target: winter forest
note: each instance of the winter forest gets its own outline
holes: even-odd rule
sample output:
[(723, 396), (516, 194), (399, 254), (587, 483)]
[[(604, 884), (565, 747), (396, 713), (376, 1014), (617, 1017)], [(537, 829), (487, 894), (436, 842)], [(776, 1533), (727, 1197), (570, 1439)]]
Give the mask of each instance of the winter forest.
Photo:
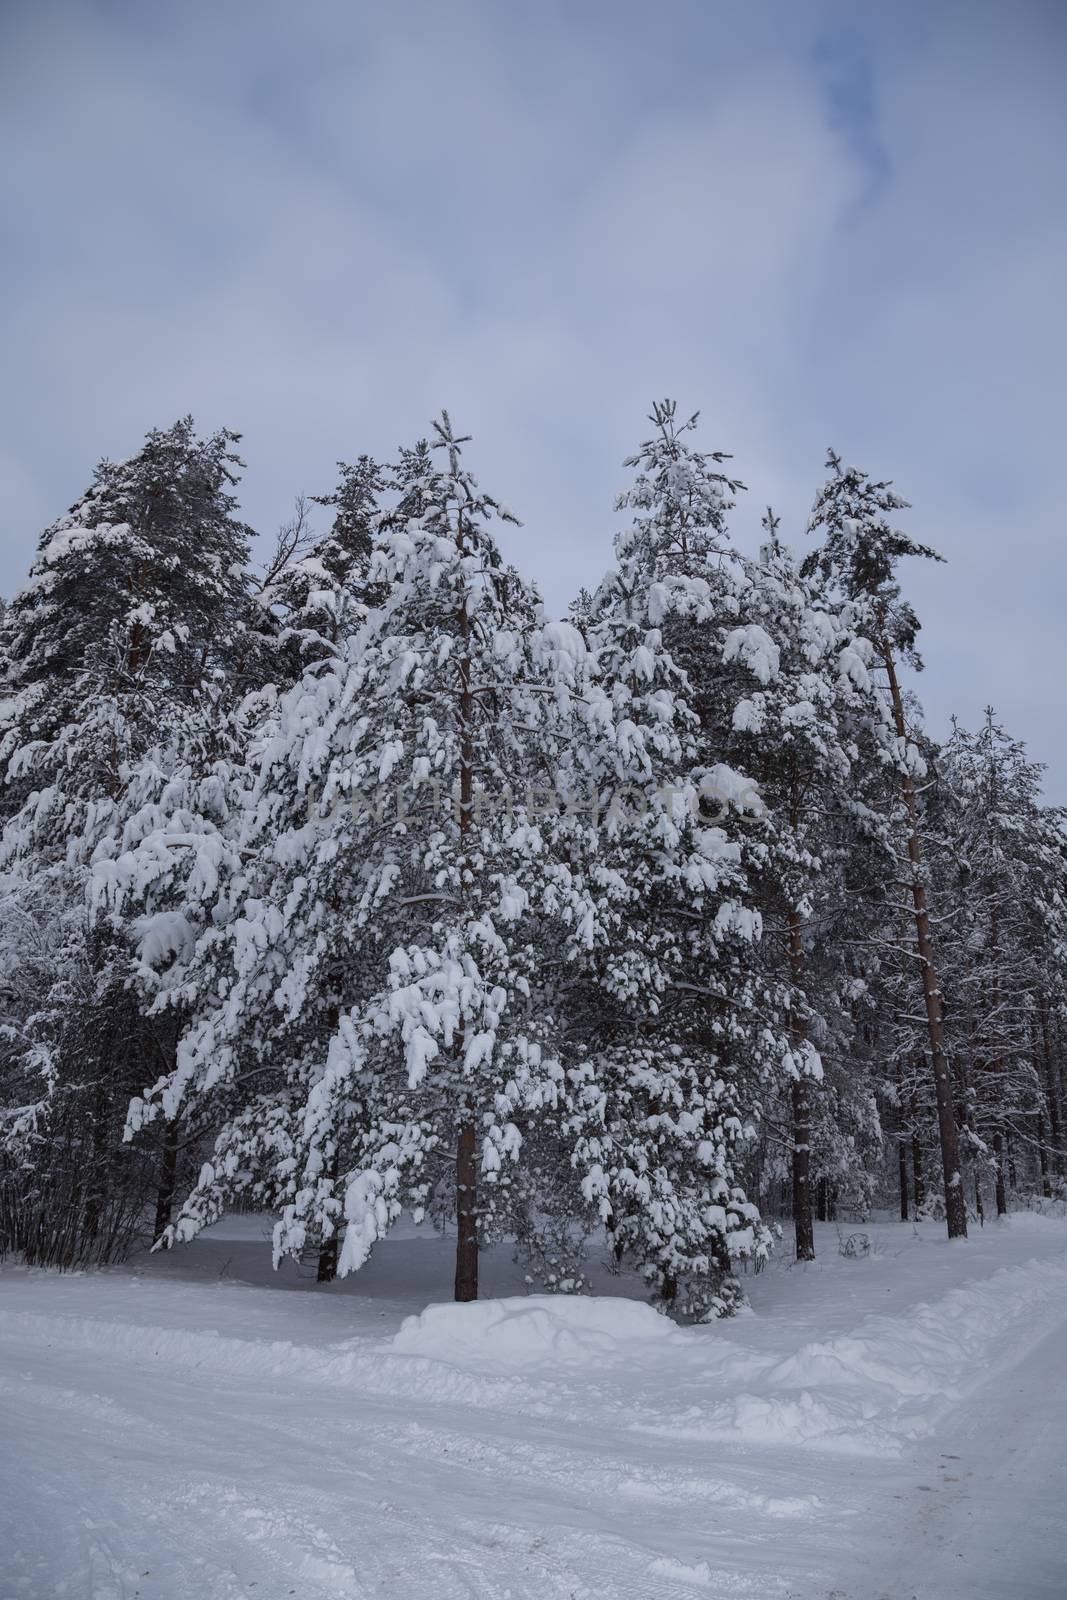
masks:
[(654, 404), (604, 518), (604, 581), (553, 620), (530, 580), (502, 559), (496, 533), (517, 516), (491, 492), (492, 470), (446, 412), (386, 462), (357, 453), (283, 525), (264, 569), (238, 513), (239, 434), (198, 435), (191, 417), (151, 433), (127, 460), (97, 465), (80, 499), (43, 532), (27, 581), (3, 611), (0, 1223), (4, 1250), (34, 1267), (115, 1265), (145, 1246), (179, 1249), (230, 1210), (272, 1214), (274, 1263), (295, 1256), (323, 1283), (359, 1272), (403, 1215), (452, 1239), (455, 1300), (478, 1299), (480, 1254), (506, 1240), (536, 1291), (581, 1294), (592, 1250), (639, 1277), (648, 1301), (683, 1324), (728, 1317), (769, 1254), (812, 1261), (816, 1221), (861, 1224), (877, 1211), (939, 1224), (951, 1239), (1064, 1190), (1064, 1047), (1067, 1040), (1067, 842), (1062, 811), (1043, 803), (1040, 765), (989, 708), (981, 724), (930, 737), (916, 690), (920, 623), (908, 600), (915, 562), (940, 559), (898, 486), (829, 450), (809, 516), (768, 506), (758, 556), (730, 538), (744, 466), (670, 400)]
[(1067, 1590), (1067, 765), (1065, 490), (1067, 7), (1044, 0), (702, 0), (561, 2), (0, 0), (0, 303), (6, 383), (0, 385), (0, 1600), (1064, 1600)]

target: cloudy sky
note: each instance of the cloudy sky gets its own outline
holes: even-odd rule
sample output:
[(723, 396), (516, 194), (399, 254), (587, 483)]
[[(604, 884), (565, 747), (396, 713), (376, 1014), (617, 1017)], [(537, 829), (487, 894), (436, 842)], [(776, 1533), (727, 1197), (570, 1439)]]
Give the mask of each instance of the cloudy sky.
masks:
[(132, 453), (146, 429), (191, 411), (205, 430), (226, 424), (244, 433), (244, 512), (267, 535), (288, 515), (295, 493), (329, 489), (336, 461), (417, 436), (443, 404), (476, 440), (472, 461), (483, 482), (524, 517), (508, 548), (557, 608), (608, 564), (622, 459), (643, 436), (649, 401), (665, 394), (702, 413), (707, 446), (729, 450), (750, 491), (734, 517), (738, 542), (751, 546), (768, 499), (798, 545), (828, 445), (894, 483), (914, 503), (907, 525), (949, 558), (908, 577), (924, 622), (928, 722), (939, 734), (953, 710), (972, 724), (990, 700), (1049, 768), (1049, 795), (1066, 802), (1064, 374), (1067, 370), (1067, 6), (1056, 0), (735, 3), (521, 0), (188, 1), (165, 7), (128, 0), (5, 0), (0, 10), (0, 208), (4, 381), (0, 389), (0, 591), (19, 587), (39, 533), (85, 486), (95, 459)]

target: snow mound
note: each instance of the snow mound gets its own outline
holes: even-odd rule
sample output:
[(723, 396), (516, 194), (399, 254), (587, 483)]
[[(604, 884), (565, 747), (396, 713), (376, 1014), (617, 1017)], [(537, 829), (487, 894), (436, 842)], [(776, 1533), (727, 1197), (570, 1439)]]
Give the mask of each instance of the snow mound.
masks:
[(708, 1563), (704, 1561), (688, 1564), (671, 1557), (663, 1557), (653, 1560), (649, 1569), (650, 1576), (706, 1588), (711, 1586), (712, 1574)]
[(512, 1297), (461, 1304), (437, 1304), (405, 1320), (391, 1342), (394, 1352), (453, 1362), (523, 1368), (548, 1362), (599, 1362), (616, 1354), (630, 1359), (643, 1347), (659, 1352), (683, 1343), (688, 1348), (691, 1336), (649, 1306), (622, 1298), (536, 1295)]

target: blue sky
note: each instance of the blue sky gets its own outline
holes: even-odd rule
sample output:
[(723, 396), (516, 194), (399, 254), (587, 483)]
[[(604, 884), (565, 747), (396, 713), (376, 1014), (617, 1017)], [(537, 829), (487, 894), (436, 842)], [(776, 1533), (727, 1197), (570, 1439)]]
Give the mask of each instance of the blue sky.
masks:
[(1067, 8), (1057, 3), (734, 4), (358, 3), (8, 4), (0, 17), (0, 207), (4, 382), (0, 398), (0, 590), (18, 588), (41, 528), (82, 490), (98, 457), (130, 454), (147, 428), (191, 411), (205, 430), (225, 423), (244, 432), (246, 516), (267, 536), (288, 516), (295, 493), (328, 490), (336, 461), (417, 436), (443, 404), (474, 438), (475, 470), (525, 520), (507, 546), (556, 609), (610, 563), (614, 494), (654, 396), (702, 411), (707, 445), (731, 451), (749, 493), (733, 518), (739, 543), (752, 545), (768, 499), (798, 545), (830, 442), (913, 500), (908, 526), (949, 558), (911, 575), (928, 669), (920, 686), (935, 734), (953, 711), (974, 724), (988, 701), (1050, 767), (1049, 794), (1067, 801), (1063, 435), (1067, 264)]

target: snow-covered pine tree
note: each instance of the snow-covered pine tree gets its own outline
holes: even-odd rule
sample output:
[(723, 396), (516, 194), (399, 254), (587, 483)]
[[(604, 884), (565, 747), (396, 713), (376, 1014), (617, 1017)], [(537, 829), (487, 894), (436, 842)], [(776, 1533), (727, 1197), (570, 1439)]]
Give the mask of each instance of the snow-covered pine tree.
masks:
[(612, 707), (612, 737), (591, 741), (588, 758), (601, 821), (586, 884), (594, 902), (592, 961), (575, 967), (575, 988), (569, 1000), (570, 1029), (585, 1051), (586, 1087), (578, 1102), (592, 1118), (579, 1146), (578, 1163), (586, 1196), (597, 1204), (619, 1252), (634, 1255), (662, 1302), (699, 1317), (730, 1309), (737, 1297), (734, 1262), (764, 1256), (769, 1238), (743, 1188), (740, 1169), (752, 1141), (761, 1085), (778, 1072), (789, 1047), (782, 1028), (782, 994), (766, 980), (755, 951), (761, 926), (750, 879), (754, 861), (765, 853), (760, 794), (744, 774), (708, 756), (716, 747), (723, 640), (737, 617), (739, 573), (725, 555), (724, 517), (735, 485), (716, 470), (726, 457), (689, 449), (696, 418), (677, 428), (673, 402), (653, 409), (655, 434), (627, 464), (637, 469), (634, 483), (617, 504), (635, 515), (616, 540), (617, 565), (583, 611)]
[(1038, 1162), (1017, 1163), (1035, 1168), (1035, 1180), (1048, 1189), (1048, 1130), (1054, 1127), (1053, 1148), (1059, 1140), (1059, 1108), (1055, 1080), (1048, 1075), (1041, 1033), (1041, 1010), (1047, 983), (1046, 953), (1063, 933), (1063, 816), (1040, 802), (1041, 766), (1028, 760), (1024, 746), (1007, 734), (990, 707), (979, 730), (971, 734), (957, 722), (937, 764), (942, 787), (947, 791), (941, 840), (943, 892), (952, 920), (952, 950), (945, 968), (946, 990), (951, 995), (954, 1043), (970, 1064), (971, 1121), (977, 1135), (977, 1156), (991, 1150), (997, 1216), (1007, 1214), (1009, 1157), (1015, 1148), (1037, 1152)]
[[(862, 972), (862, 994), (856, 1016), (862, 1030), (853, 1047), (858, 1050), (880, 1114), (894, 1131), (895, 1185), (901, 1190), (901, 1148), (913, 1165), (916, 1205), (925, 1217), (944, 1217), (943, 1190), (933, 1182), (929, 1171), (938, 1142), (937, 1108), (928, 1058), (928, 1021), (924, 1007), (917, 1006), (914, 906), (901, 898), (898, 888), (911, 880), (895, 858), (902, 816), (899, 767), (893, 762), (886, 772), (879, 807), (895, 849), (888, 872), (884, 859), (869, 861), (866, 868), (867, 898), (852, 901), (842, 933), (848, 944), (842, 960), (850, 958)], [(939, 869), (942, 791), (936, 780), (938, 747), (923, 729), (921, 707), (913, 694), (905, 695), (906, 724), (927, 777), (916, 786), (917, 824), (922, 837), (927, 878), (938, 908), (940, 937), (945, 960), (951, 938), (951, 904), (945, 900), (945, 885)], [(959, 1082), (960, 1059), (951, 1039), (952, 1005), (947, 1003), (943, 1011), (944, 1058), (951, 1063), (962, 1171), (971, 1150), (964, 1111), (965, 1098)], [(869, 1174), (873, 1188), (878, 1172), (872, 1157)]]
[[(142, 768), (130, 794), (138, 797), (123, 830), (121, 851), (97, 850), (90, 893), (96, 913), (121, 911), (138, 931), (134, 979), (143, 1001), (159, 1016), (185, 1016), (196, 1008), (196, 985), (176, 981), (221, 900), (225, 903), (235, 882), (244, 882), (239, 836), (258, 754), (276, 734), (279, 698), (311, 663), (338, 659), (368, 613), (367, 572), (385, 470), (364, 455), (351, 467), (342, 464), (339, 489), (315, 502), (336, 508), (331, 528), (317, 539), (311, 530), (307, 501), (299, 496), (293, 518), (281, 528), (265, 573), (250, 587), (248, 627), (244, 631), (239, 655), (212, 707), (210, 750), (189, 745), (171, 766), (162, 785), (151, 765)], [(221, 1093), (200, 1104), (198, 1126), (217, 1126), (233, 1108), (233, 1097)], [(335, 1273), (336, 1238), (323, 1242), (319, 1276), (328, 1281)], [(276, 1136), (277, 1115), (267, 1116), (268, 1085), (259, 1078), (261, 1127)], [(156, 1238), (171, 1224), (170, 1207), (157, 1209)], [(173, 1143), (177, 1122), (166, 1121), (165, 1143)], [(159, 967), (167, 970), (167, 982), (160, 983)]]
[(902, 660), (917, 669), (921, 664), (915, 642), (920, 625), (912, 607), (903, 600), (895, 572), (900, 559), (911, 556), (939, 560), (937, 553), (894, 526), (889, 518), (908, 504), (885, 482), (876, 482), (858, 467), (846, 467), (831, 449), (827, 462), (831, 475), (815, 500), (808, 531), (822, 534), (822, 544), (804, 560), (805, 574), (821, 573), (828, 582), (837, 583), (848, 598), (868, 602), (877, 661), (883, 671), (898, 742), (904, 815), (903, 823), (918, 956), (927, 1022), (928, 1045), (935, 1089), (949, 1237), (966, 1237), (967, 1224), (950, 1069), (944, 1046), (943, 999), (930, 920), (929, 898), (915, 780), (926, 775), (916, 744), (909, 734), (897, 668)]
[[(148, 1022), (125, 983), (129, 929), (117, 921), (89, 925), (84, 895), (93, 854), (117, 852), (148, 772), (161, 785), (180, 745), (210, 739), (211, 708), (220, 679), (232, 669), (244, 630), (247, 530), (235, 515), (236, 435), (224, 431), (201, 441), (189, 418), (150, 436), (129, 462), (101, 464), (89, 492), (42, 537), (28, 584), (6, 611), (2, 651), (6, 664), (0, 745), (8, 816), (0, 848), (4, 864), (43, 906), (59, 907), (62, 958), (31, 1016), (23, 1017), (17, 1058), (24, 1071), (13, 1100), (35, 1110), (16, 1119), (15, 1127), (33, 1128), (35, 1167), (50, 1176), (36, 1194), (64, 1212), (71, 1257), (113, 1255), (128, 1237), (141, 1201), (127, 1198), (143, 1174), (120, 1138), (125, 1105), (135, 1084), (173, 1060), (173, 1031)], [(111, 1240), (103, 1216), (113, 1200), (116, 1220)]]
[[(343, 641), (356, 631), (370, 604), (382, 597), (368, 594), (367, 581), (374, 535), (387, 483), (386, 470), (368, 455), (361, 455), (354, 464), (338, 463), (341, 481), (331, 494), (312, 496), (313, 503), (332, 509), (334, 515), (328, 531), (317, 539), (306, 532), (307, 504), (299, 500), (296, 517), (280, 538), (275, 569), (268, 572), (258, 597), (260, 608), (271, 616), (279, 644), (287, 655), (288, 681), (295, 681), (309, 662), (339, 651)], [(274, 681), (284, 676), (275, 664)]]
[(231, 882), (192, 954), (163, 979), (172, 995), (197, 994), (198, 1019), (180, 1046), (177, 1068), (131, 1109), (132, 1127), (227, 1090), (236, 1105), (170, 1237), (189, 1238), (232, 1194), (252, 1192), (283, 1208), (276, 1251), (300, 1251), (307, 1237), (343, 1231), (338, 1271), (356, 1270), (404, 1208), (456, 1217), (456, 1297), (477, 1296), (479, 1246), (508, 1209), (508, 1188), (521, 1181), (525, 1125), (555, 1115), (563, 1082), (552, 1016), (536, 1001), (538, 926), (548, 912), (551, 857), (544, 828), (513, 788), (532, 771), (552, 768), (540, 740), (567, 712), (584, 646), (574, 627), (543, 625), (534, 596), (501, 559), (490, 529), (505, 513), (465, 469), (447, 414), (435, 426), (435, 452), (413, 451), (399, 509), (376, 530), (369, 577), (384, 599), (336, 654), (312, 662), (277, 707), (275, 731), (257, 756), (239, 850), (244, 872)]
[[(235, 517), (236, 434), (224, 430), (205, 440), (197, 439), (191, 417), (150, 435), (139, 453), (124, 463), (101, 462), (88, 492), (42, 536), (29, 581), (5, 612), (0, 652), (6, 664), (0, 756), (5, 764), (9, 802), (20, 802), (31, 788), (42, 792), (57, 773), (73, 771), (72, 780), (84, 794), (111, 796), (120, 788), (122, 764), (130, 750), (145, 747), (170, 708), (194, 703), (211, 668), (233, 665), (246, 621), (248, 529)], [(63, 819), (65, 833), (83, 832), (77, 819)]]
[(869, 851), (880, 839), (871, 789), (894, 754), (886, 706), (869, 673), (874, 648), (863, 633), (864, 604), (832, 595), (817, 575), (801, 576), (791, 551), (778, 540), (778, 521), (769, 508), (763, 522), (768, 537), (757, 562), (749, 562), (738, 624), (727, 633), (722, 653), (738, 684), (730, 755), (756, 780), (774, 823), (769, 868), (761, 876), (765, 950), (777, 957), (789, 986), (790, 1054), (786, 1061), (791, 1127), (791, 1173), (796, 1254), (801, 1261), (815, 1258), (811, 1178), (812, 1086), (821, 1082), (824, 1069), (812, 1035), (827, 1045), (835, 1033), (831, 1020), (839, 1005), (839, 961), (826, 959), (834, 928), (855, 888), (848, 883), (849, 865), (859, 847)]

